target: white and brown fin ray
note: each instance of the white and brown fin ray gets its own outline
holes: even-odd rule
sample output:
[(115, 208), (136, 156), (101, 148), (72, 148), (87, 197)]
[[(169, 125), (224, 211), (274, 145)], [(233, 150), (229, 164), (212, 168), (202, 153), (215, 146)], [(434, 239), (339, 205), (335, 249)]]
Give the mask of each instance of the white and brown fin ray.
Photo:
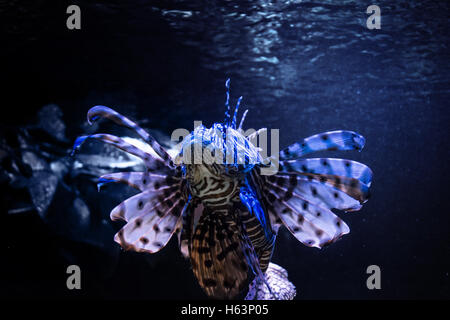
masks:
[(124, 183), (140, 191), (144, 191), (145, 186), (143, 182), (144, 180), (147, 184), (147, 180), (142, 178), (145, 173), (141, 172), (120, 172), (116, 173), (106, 174), (99, 177), (97, 184), (99, 192), (104, 185), (111, 183)]
[(360, 151), (364, 147), (365, 141), (364, 137), (355, 132), (351, 131), (337, 130), (339, 131), (331, 131), (318, 134), (311, 136), (291, 145), (280, 152), (280, 161), (287, 160), (296, 159), (302, 156), (313, 152), (329, 150), (329, 151), (336, 150), (355, 150)]
[[(355, 171), (354, 175), (358, 178), (332, 174), (327, 174), (324, 172), (332, 172), (335, 168), (339, 174), (352, 174), (352, 172), (345, 173), (339, 170), (339, 166), (334, 166), (334, 168), (330, 170), (331, 165), (329, 163), (335, 164), (339, 163), (346, 167), (346, 163), (350, 160), (322, 158), (319, 162), (315, 159), (311, 162), (306, 161), (297, 165), (297, 161), (289, 162), (281, 162), (279, 166), (279, 174), (272, 175), (272, 178), (267, 178), (270, 177), (265, 175), (263, 179), (272, 179), (284, 175), (297, 176), (304, 180), (317, 181), (331, 188), (329, 192), (333, 192), (334, 195), (339, 195), (339, 193), (334, 193), (335, 189), (342, 191), (351, 197), (357, 200), (362, 204), (366, 202), (370, 196), (370, 185), (372, 177), (370, 169), (364, 165), (360, 164), (360, 168), (364, 168), (364, 171)], [(316, 166), (313, 168), (306, 165), (312, 163)], [(353, 165), (359, 164), (358, 162), (353, 161)], [(351, 210), (357, 210), (355, 207)], [(335, 161), (328, 161), (330, 160), (337, 160)], [(369, 182), (367, 184), (363, 182)]]
[(365, 185), (370, 186), (373, 174), (370, 168), (359, 162), (345, 159), (327, 158), (309, 158), (307, 159), (300, 159), (281, 161), (280, 164), (282, 168), (282, 172), (295, 173), (310, 173), (340, 176), (357, 179)]
[(91, 109), (88, 113), (88, 119), (90, 123), (100, 117), (106, 117), (119, 124), (134, 130), (155, 150), (157, 156), (152, 155), (138, 146), (133, 145), (118, 137), (107, 134), (95, 134), (77, 138), (73, 149), (79, 148), (87, 138), (93, 138), (111, 145), (142, 159), (146, 167), (146, 172), (123, 172), (107, 174), (100, 177), (98, 187), (110, 182), (125, 183), (143, 192), (124, 201), (113, 209), (110, 214), (112, 220), (122, 219), (128, 222), (116, 235), (115, 239), (123, 248), (143, 252), (153, 253), (158, 251), (165, 246), (180, 225), (181, 217), (188, 206), (186, 182), (182, 177), (181, 168), (175, 167), (166, 151), (144, 130), (127, 118), (106, 107), (98, 106)]
[(88, 139), (95, 139), (102, 142), (109, 144), (121, 150), (131, 154), (140, 158), (143, 160), (149, 157), (154, 158), (150, 154), (135, 146), (116, 136), (108, 134), (102, 133), (93, 134), (88, 136), (81, 136), (76, 139), (74, 147), (74, 150), (80, 148), (83, 143)]
[(152, 214), (154, 213), (161, 217), (179, 198), (184, 198), (182, 191), (182, 182), (169, 185), (164, 185), (164, 180), (160, 180), (161, 186), (165, 186), (160, 189), (150, 189), (133, 196), (125, 200), (113, 209), (110, 214), (110, 218), (113, 220), (120, 220), (129, 221), (137, 216), (144, 214)]
[(170, 167), (168, 167), (164, 161), (160, 159), (155, 157), (149, 153), (134, 145), (129, 143), (122, 139), (116, 136), (102, 133), (85, 136), (81, 136), (77, 138), (74, 147), (74, 151), (79, 148), (88, 139), (94, 139), (106, 143), (115, 147), (130, 154), (140, 158), (144, 163), (146, 167), (148, 172), (153, 172), (170, 173), (174, 175), (181, 176), (181, 175), (179, 170), (175, 170)]
[(235, 297), (247, 286), (248, 268), (241, 244), (241, 240), (239, 236), (239, 228), (234, 220), (228, 215), (218, 212), (204, 211), (195, 229), (190, 250), (190, 257), (193, 271), (200, 285), (209, 297), (223, 299), (230, 299)]
[[(265, 182), (267, 187), (277, 192), (280, 190), (287, 190), (286, 192), (294, 193), (298, 196), (310, 203), (316, 204), (331, 209), (337, 209), (345, 211), (358, 211), (362, 206), (359, 197), (355, 198), (340, 189), (343, 187), (340, 185), (336, 185), (336, 179), (332, 180), (333, 184), (327, 184), (317, 176), (306, 176), (293, 174), (281, 173), (279, 174), (265, 177)], [(339, 183), (342, 183), (341, 178), (339, 178)]]
[(320, 248), (333, 242), (349, 232), (348, 226), (330, 210), (308, 202), (286, 190), (269, 190), (267, 198), (270, 204), (269, 207), (273, 210), (288, 229), (299, 241), (308, 246)]
[[(308, 174), (297, 174), (305, 177), (311, 181), (318, 181), (324, 185), (330, 187), (333, 191), (336, 189), (341, 191), (360, 202), (360, 204), (364, 204), (370, 197), (370, 187), (358, 180), (354, 178), (350, 178), (341, 176), (320, 174), (306, 173)], [(350, 207), (348, 211), (353, 211), (357, 209), (350, 210)]]
[(147, 132), (134, 122), (122, 115), (112, 109), (105, 106), (95, 106), (88, 111), (87, 115), (87, 119), (90, 124), (95, 121), (100, 117), (107, 118), (122, 126), (129, 128), (135, 131), (145, 142), (149, 144), (156, 153), (164, 162), (168, 166), (172, 168), (174, 167), (173, 163), (170, 156), (164, 148)]
[(127, 200), (117, 207), (118, 214), (129, 222), (116, 234), (115, 239), (124, 249), (142, 252), (155, 253), (162, 249), (167, 243), (175, 232), (180, 222), (182, 216), (188, 205), (182, 196), (179, 191), (172, 190), (172, 193), (165, 197), (162, 195), (155, 197), (148, 198), (150, 191), (139, 194)]
[(138, 190), (143, 191), (149, 190), (156, 191), (165, 189), (170, 187), (174, 183), (178, 181), (179, 183), (179, 179), (167, 175), (161, 174), (154, 174), (147, 172), (117, 172), (103, 175), (99, 178), (98, 183), (99, 188), (108, 183), (124, 183)]
[[(349, 232), (348, 226), (338, 217), (329, 209), (336, 207), (356, 210), (360, 208), (359, 202), (346, 195), (342, 192), (336, 189), (335, 190), (342, 199), (343, 202), (338, 202), (334, 194), (330, 196), (329, 191), (334, 188), (315, 181), (310, 181), (303, 176), (282, 174), (271, 176), (263, 176), (255, 175), (262, 189), (262, 198), (271, 218), (272, 226), (284, 225), (299, 241), (308, 246), (316, 247), (320, 248), (338, 239), (343, 235)], [(322, 188), (318, 187), (322, 184)]]

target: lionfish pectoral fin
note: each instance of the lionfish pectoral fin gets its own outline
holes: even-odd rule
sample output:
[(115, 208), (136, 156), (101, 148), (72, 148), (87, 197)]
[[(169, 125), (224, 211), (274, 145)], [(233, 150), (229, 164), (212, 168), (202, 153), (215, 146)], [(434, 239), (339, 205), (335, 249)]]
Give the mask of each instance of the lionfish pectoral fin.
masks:
[(280, 161), (280, 164), (284, 172), (304, 173), (308, 173), (330, 175), (341, 176), (349, 178), (354, 178), (368, 186), (370, 186), (372, 180), (373, 174), (370, 168), (359, 162), (345, 159), (327, 158), (310, 158), (306, 159), (299, 159), (284, 161)]
[(82, 136), (77, 138), (74, 145), (73, 150), (74, 151), (80, 148), (83, 143), (88, 139), (94, 139), (113, 146), (117, 148), (141, 159), (149, 171), (162, 171), (162, 170), (167, 172), (171, 171), (175, 174), (174, 169), (170, 167), (162, 160), (155, 157), (141, 148), (127, 142), (121, 138), (113, 135), (102, 133), (98, 133), (87, 136)]
[(104, 181), (125, 183), (142, 191), (142, 192), (122, 202), (111, 211), (111, 220), (124, 220), (128, 222), (115, 236), (115, 241), (119, 243), (124, 249), (152, 253), (159, 251), (166, 245), (181, 223), (181, 218), (188, 207), (190, 198), (186, 198), (186, 187), (183, 179), (168, 175), (145, 172), (123, 172), (104, 175), (100, 179)]
[(124, 183), (140, 191), (144, 191), (147, 186), (147, 182), (145, 178), (145, 173), (141, 172), (117, 172), (119, 173), (114, 173), (102, 175), (98, 180), (97, 185), (99, 191), (104, 186), (110, 183)]
[(72, 154), (88, 139), (94, 139), (105, 143), (113, 146), (117, 148), (141, 159), (149, 171), (163, 171), (168, 172), (172, 171), (172, 174), (176, 174), (175, 170), (162, 160), (153, 156), (149, 153), (135, 145), (129, 143), (124, 140), (123, 139), (113, 135), (101, 133), (86, 136), (82, 136), (77, 138), (74, 145)]
[(360, 150), (364, 147), (365, 139), (360, 135), (351, 131), (330, 131), (309, 137), (284, 149), (280, 153), (279, 171), (274, 175), (261, 177), (264, 203), (269, 210), (270, 220), (275, 220), (277, 224), (282, 223), (300, 241), (305, 245), (320, 248), (338, 239), (349, 232), (348, 226), (330, 210), (335, 209), (346, 211), (358, 211), (370, 195), (369, 190), (372, 178), (372, 171), (365, 165), (355, 161), (329, 158), (299, 159), (303, 155), (317, 151), (332, 150)]
[[(300, 176), (285, 176), (281, 175), (270, 176), (271, 180), (267, 179), (265, 189), (265, 198), (272, 213), (299, 241), (308, 246), (320, 248), (338, 239), (343, 235), (349, 232), (348, 226), (328, 208), (319, 197), (315, 198), (318, 194), (318, 186), (312, 184), (308, 186), (309, 180), (304, 184)], [(308, 193), (305, 195), (304, 190), (306, 189)], [(309, 189), (311, 187), (317, 189)]]
[(112, 220), (119, 219), (127, 220), (127, 224), (116, 234), (114, 239), (125, 249), (141, 252), (155, 253), (162, 249), (168, 242), (177, 229), (181, 221), (181, 217), (187, 208), (189, 203), (180, 194), (180, 186), (175, 185), (159, 191), (148, 190), (138, 194), (126, 200), (113, 209), (111, 213)]
[(296, 159), (302, 156), (313, 152), (331, 150), (354, 150), (361, 151), (365, 143), (364, 137), (357, 133), (352, 131), (336, 130), (338, 131), (331, 131), (318, 134), (311, 136), (280, 151), (280, 161), (287, 160)]
[[(354, 161), (344, 159), (326, 158), (310, 158), (285, 161), (280, 161), (280, 170), (279, 175), (297, 175), (301, 183), (302, 192), (306, 197), (313, 195), (316, 201), (323, 200), (328, 208), (334, 208), (346, 211), (354, 211), (360, 209), (362, 204), (366, 202), (370, 196), (369, 190), (372, 179), (372, 171), (364, 164)], [(310, 186), (308, 191), (306, 185)], [(358, 201), (351, 201), (353, 199)]]
[(96, 106), (88, 111), (88, 123), (94, 121), (101, 117), (107, 118), (121, 125), (132, 129), (146, 141), (149, 145), (156, 152), (157, 156), (148, 153), (143, 146), (137, 146), (113, 135), (105, 134), (96, 134), (80, 137), (75, 142), (74, 149), (78, 149), (87, 138), (95, 139), (106, 143), (142, 159), (146, 168), (145, 172), (123, 172), (107, 174), (100, 177), (98, 183), (99, 189), (106, 184), (113, 182), (124, 183), (141, 191), (142, 192), (124, 201), (113, 209), (110, 214), (112, 220), (122, 219), (128, 222), (113, 238), (124, 248), (141, 252), (155, 253), (166, 245), (180, 224), (181, 218), (189, 203), (185, 182), (179, 167), (174, 167), (173, 163), (166, 151), (144, 130), (135, 123), (111, 109), (103, 106)]
[(200, 285), (207, 295), (211, 297), (223, 299), (230, 299), (236, 297), (246, 286), (248, 282), (248, 267), (241, 244), (239, 228), (234, 220), (229, 216), (219, 212), (209, 211), (205, 210), (200, 218), (193, 235), (189, 253), (193, 271)]

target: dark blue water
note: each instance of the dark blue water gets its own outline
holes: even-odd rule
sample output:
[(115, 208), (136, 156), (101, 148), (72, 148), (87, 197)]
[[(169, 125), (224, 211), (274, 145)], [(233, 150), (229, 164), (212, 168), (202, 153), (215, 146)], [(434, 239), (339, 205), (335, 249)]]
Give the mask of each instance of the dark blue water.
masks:
[[(0, 1), (0, 16), (3, 43), (1, 52), (4, 104), (11, 116), (0, 119), (4, 125), (19, 126), (31, 121), (40, 107), (54, 102), (63, 109), (69, 141), (82, 133), (86, 110), (97, 103), (107, 105), (135, 119), (147, 119), (145, 126), (170, 134), (176, 128), (192, 128), (194, 119), (209, 124), (223, 119), (226, 77), (231, 77), (232, 102), (243, 94), (243, 107), (249, 109), (247, 127), (280, 128), (280, 146), (284, 147), (307, 136), (327, 130), (343, 129), (357, 131), (366, 137), (366, 146), (362, 153), (329, 153), (328, 156), (346, 157), (368, 164), (374, 172), (372, 197), (360, 212), (343, 216), (352, 232), (334, 245), (322, 250), (307, 248), (284, 230), (279, 236), (273, 260), (287, 269), (291, 280), (298, 287), (298, 299), (357, 299), (449, 298), (450, 245), (449, 238), (448, 174), (449, 144), (448, 136), (450, 85), (448, 16), (450, 4), (445, 1), (379, 1), (375, 3), (381, 8), (381, 30), (369, 30), (366, 26), (368, 1), (210, 1), (206, 4), (190, 1), (78, 1), (82, 11), (82, 30), (70, 31), (65, 28), (67, 2), (54, 4), (49, 1), (36, 1), (25, 4)], [(186, 263), (182, 261), (174, 242), (153, 257), (115, 251), (108, 263), (94, 260), (100, 249), (78, 241), (66, 243), (39, 224), (42, 231), (32, 235), (11, 233), (9, 253), (11, 264), (6, 270), (13, 273), (8, 289), (16, 296), (37, 294), (37, 288), (48, 282), (46, 295), (67, 294), (53, 277), (68, 261), (88, 269), (85, 296), (165, 298), (204, 297)], [(39, 248), (49, 262), (43, 277), (24, 281), (19, 266), (25, 259), (20, 253), (36, 237), (50, 241)], [(366, 288), (366, 267), (373, 263), (382, 269), (382, 290), (371, 291)], [(30, 218), (7, 219), (12, 231), (23, 223), (40, 223)], [(101, 239), (108, 247), (117, 226), (113, 226)], [(105, 213), (118, 202), (105, 203)], [(55, 277), (64, 280), (64, 272)]]

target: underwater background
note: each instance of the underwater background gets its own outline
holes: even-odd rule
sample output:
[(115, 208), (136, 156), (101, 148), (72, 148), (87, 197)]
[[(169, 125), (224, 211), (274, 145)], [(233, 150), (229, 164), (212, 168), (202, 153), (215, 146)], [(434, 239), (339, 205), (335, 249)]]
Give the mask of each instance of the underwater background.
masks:
[[(232, 103), (243, 94), (242, 110), (248, 108), (246, 128), (280, 128), (280, 149), (318, 132), (341, 129), (355, 131), (367, 138), (363, 152), (327, 152), (327, 156), (348, 158), (367, 164), (374, 172), (371, 198), (359, 212), (341, 215), (352, 231), (339, 241), (322, 250), (305, 247), (284, 229), (280, 230), (272, 261), (287, 269), (290, 279), (297, 287), (297, 299), (449, 299), (450, 246), (449, 227), (449, 127), (450, 119), (449, 16), (450, 2), (446, 1), (145, 1), (0, 1), (1, 51), (0, 181), (1, 193), (1, 296), (11, 298), (87, 298), (206, 299), (187, 263), (179, 253), (175, 236), (160, 253), (150, 255), (122, 251), (112, 238), (122, 224), (109, 219), (110, 210), (133, 193), (125, 186), (109, 186), (98, 194), (95, 179), (102, 173), (140, 166), (124, 154), (94, 141), (73, 158), (69, 156), (76, 136), (98, 131), (126, 135), (131, 133), (107, 122), (91, 127), (86, 124), (86, 111), (94, 105), (106, 105), (135, 120), (166, 144), (174, 128), (192, 129), (195, 119), (208, 126), (224, 119), (225, 81), (230, 76)], [(73, 263), (82, 269), (82, 290), (67, 290), (66, 285), (66, 267)], [(381, 7), (381, 30), (368, 30), (366, 9), (371, 3)], [(81, 30), (68, 30), (66, 9), (72, 3), (81, 7)], [(366, 268), (374, 264), (381, 268), (381, 290), (368, 290)]]

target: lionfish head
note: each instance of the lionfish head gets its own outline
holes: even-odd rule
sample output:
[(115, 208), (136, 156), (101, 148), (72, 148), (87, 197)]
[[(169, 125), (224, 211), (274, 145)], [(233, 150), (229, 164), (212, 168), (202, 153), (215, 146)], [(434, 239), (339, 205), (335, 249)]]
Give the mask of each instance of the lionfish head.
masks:
[(229, 110), (229, 78), (226, 83), (227, 93), (225, 119), (223, 123), (214, 123), (210, 129), (202, 125), (198, 126), (188, 135), (184, 138), (181, 149), (174, 161), (184, 166), (187, 173), (195, 171), (198, 166), (212, 166), (217, 170), (219, 170), (218, 175), (229, 175), (245, 173), (252, 169), (255, 165), (261, 163), (262, 159), (258, 149), (243, 133), (242, 127), (247, 111), (242, 117), (239, 127), (236, 127), (236, 119), (239, 107), (242, 97), (240, 97), (235, 108), (234, 116), (231, 118)]

